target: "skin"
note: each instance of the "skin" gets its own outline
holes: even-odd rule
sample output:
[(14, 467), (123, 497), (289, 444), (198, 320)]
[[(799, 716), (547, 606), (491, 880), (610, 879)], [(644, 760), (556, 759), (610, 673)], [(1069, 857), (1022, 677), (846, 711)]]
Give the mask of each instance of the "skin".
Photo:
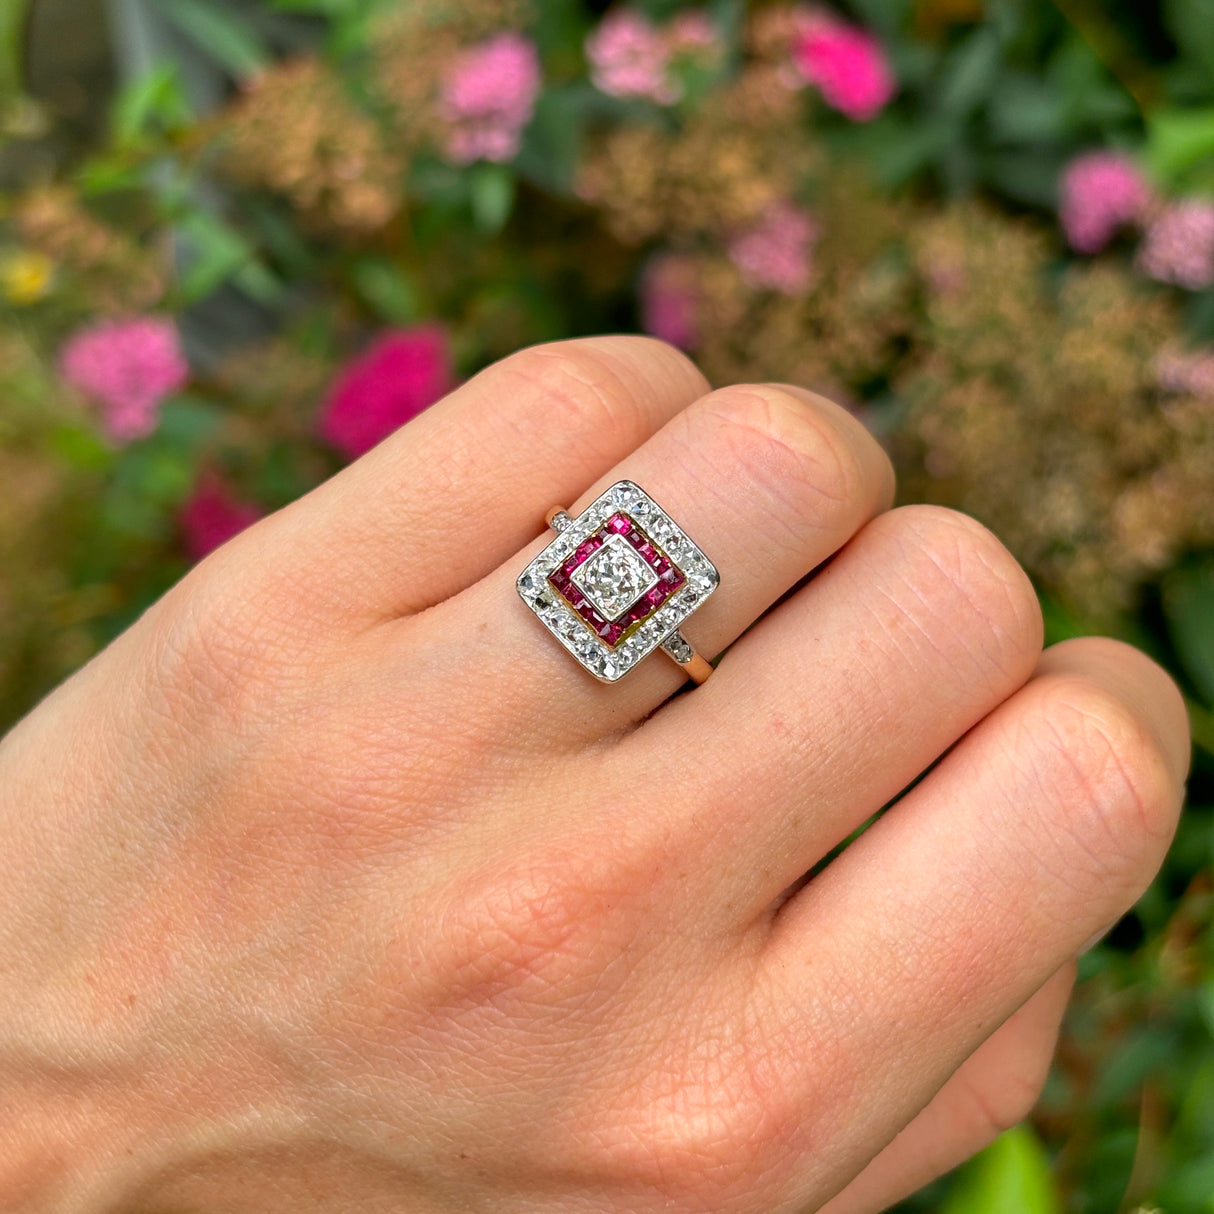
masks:
[[(0, 1210), (20, 1214), (318, 1212), (609, 1214), (862, 1214), (880, 1209), (969, 1155), (1029, 1112), (1045, 1075), (1079, 951), (1130, 906), (1157, 870), (1175, 826), (1189, 754), (1183, 704), (1166, 675), (1136, 650), (1097, 638), (1041, 649), (1041, 622), (1030, 583), (997, 539), (967, 517), (927, 506), (890, 510), (894, 476), (881, 449), (844, 410), (797, 388), (746, 384), (713, 391), (681, 353), (631, 336), (532, 348), (487, 370), (331, 481), (219, 550), (0, 743)], [(616, 685), (597, 684), (551, 639), (513, 592), (518, 569), (545, 544), (538, 519), (558, 500), (578, 510), (622, 475), (648, 488), (717, 563), (722, 587), (684, 629), (702, 653), (724, 655), (712, 680), (679, 696), (681, 672), (658, 654)], [(810, 881), (804, 874), (889, 801), (891, 809)]]

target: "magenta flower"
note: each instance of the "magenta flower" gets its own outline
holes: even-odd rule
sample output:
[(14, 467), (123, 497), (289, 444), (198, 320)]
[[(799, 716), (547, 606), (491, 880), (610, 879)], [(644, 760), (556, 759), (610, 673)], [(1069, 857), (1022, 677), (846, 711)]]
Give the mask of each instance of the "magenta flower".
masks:
[(445, 154), (456, 163), (468, 163), (480, 159), (502, 162), (512, 159), (519, 150), (521, 133), (532, 117), (541, 82), (540, 65), (535, 45), (517, 32), (500, 33), (458, 55), (447, 68), (442, 86), (440, 110), (449, 125)]
[(1157, 280), (1172, 283), (1193, 290), (1199, 290), (1214, 284), (1214, 203), (1198, 199), (1189, 199), (1169, 204), (1150, 224), (1138, 253), (1137, 263), (1142, 272)]
[(660, 31), (642, 14), (621, 8), (609, 12), (586, 41), (585, 49), (595, 87), (610, 96), (646, 98), (662, 104), (673, 104), (680, 94), (669, 76), (670, 46)]
[(1070, 246), (1079, 252), (1091, 254), (1105, 247), (1122, 226), (1136, 222), (1142, 215), (1151, 197), (1146, 180), (1132, 161), (1119, 153), (1098, 151), (1079, 156), (1067, 166), (1060, 183), (1059, 218)]
[(375, 340), (361, 355), (348, 364), (333, 383), (318, 419), (318, 432), (324, 440), (353, 460), (447, 393), (454, 386), (446, 333), (436, 325), (425, 325), (389, 332)]
[(640, 284), (641, 324), (643, 331), (684, 350), (694, 349), (699, 343), (697, 272), (693, 262), (673, 254), (660, 254), (652, 259), (644, 270)]
[(826, 103), (854, 121), (862, 122), (870, 120), (882, 110), (896, 92), (896, 82), (886, 54), (877, 39), (867, 31), (822, 11), (816, 11), (806, 17), (803, 31), (795, 41), (792, 50), (794, 63), (805, 80), (817, 87)]
[(189, 368), (180, 347), (177, 331), (172, 321), (152, 316), (97, 323), (80, 331), (65, 343), (60, 356), (60, 372), (66, 380), (100, 406), (105, 429), (116, 441), (125, 442), (148, 435), (155, 429), (161, 404), (189, 380)]
[(264, 515), (258, 505), (239, 500), (222, 480), (212, 472), (201, 475), (191, 496), (182, 508), (179, 518), (185, 549), (191, 560), (197, 562)]
[(818, 234), (816, 225), (808, 213), (790, 203), (782, 202), (769, 207), (757, 224), (736, 236), (728, 245), (730, 258), (748, 283), (752, 286), (777, 290), (789, 294), (797, 294), (806, 288), (811, 277), (813, 248)]

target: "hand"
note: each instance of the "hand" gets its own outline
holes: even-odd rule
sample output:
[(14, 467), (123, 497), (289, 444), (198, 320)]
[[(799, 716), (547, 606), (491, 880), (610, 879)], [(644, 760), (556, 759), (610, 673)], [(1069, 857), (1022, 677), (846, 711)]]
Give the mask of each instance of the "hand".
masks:
[[(1031, 584), (997, 540), (970, 519), (934, 507), (891, 509), (892, 471), (880, 448), (844, 410), (793, 387), (708, 387), (682, 355), (644, 338), (605, 338), (531, 349), (488, 369), (339, 476), (223, 547), (20, 725), (0, 747), (0, 1209), (22, 1213), (306, 1211), (755, 1214), (874, 1211), (965, 1157), (1029, 1110), (1044, 1075), (1078, 951), (1131, 904), (1157, 869), (1174, 827), (1188, 755), (1182, 702), (1165, 675), (1133, 649), (1089, 639), (1040, 651), (1041, 624)], [(711, 681), (680, 696), (681, 672), (659, 653), (614, 686), (581, 672), (518, 599), (513, 586), (553, 501), (580, 508), (622, 475), (650, 490), (719, 566), (722, 586), (685, 628), (701, 652), (728, 651)], [(804, 874), (900, 792), (892, 809), (810, 881)]]

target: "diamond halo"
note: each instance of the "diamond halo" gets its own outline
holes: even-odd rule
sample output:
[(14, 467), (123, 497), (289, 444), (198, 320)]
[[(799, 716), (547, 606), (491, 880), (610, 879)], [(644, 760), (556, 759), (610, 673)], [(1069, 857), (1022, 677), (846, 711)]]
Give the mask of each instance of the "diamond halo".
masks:
[(651, 497), (630, 480), (614, 484), (563, 529), (521, 573), (516, 583), (519, 596), (583, 667), (602, 681), (614, 682), (675, 633), (682, 623), (718, 587), (720, 575), (704, 553)]

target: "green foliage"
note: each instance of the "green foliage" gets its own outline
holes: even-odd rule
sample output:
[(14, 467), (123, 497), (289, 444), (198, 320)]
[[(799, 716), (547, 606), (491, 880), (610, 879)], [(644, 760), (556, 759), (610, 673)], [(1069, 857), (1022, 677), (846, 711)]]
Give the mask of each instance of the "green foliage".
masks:
[(155, 0), (157, 8), (164, 13), (171, 23), (202, 51), (237, 79), (249, 79), (269, 65), (270, 59), (268, 50), (254, 29), (231, 8), (220, 0)]
[(1004, 1134), (963, 1169), (954, 1188), (940, 1210), (940, 1214), (1061, 1214), (1062, 1206), (1053, 1181), (1049, 1161), (1038, 1137), (1026, 1123)]

